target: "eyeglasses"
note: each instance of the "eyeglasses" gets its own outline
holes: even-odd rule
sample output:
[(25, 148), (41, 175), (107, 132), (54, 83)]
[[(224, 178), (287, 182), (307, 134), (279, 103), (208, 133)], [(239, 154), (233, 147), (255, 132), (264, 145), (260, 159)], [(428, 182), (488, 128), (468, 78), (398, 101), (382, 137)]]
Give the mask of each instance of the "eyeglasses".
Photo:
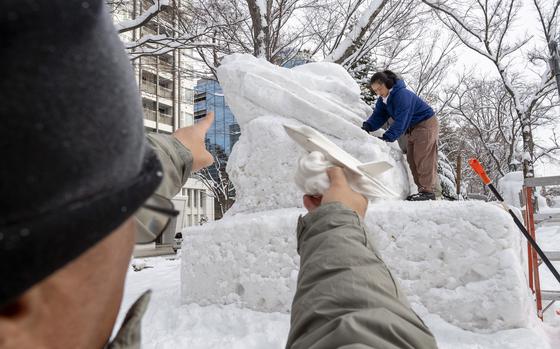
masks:
[(141, 207), (136, 213), (135, 216), (137, 220), (136, 239), (136, 244), (146, 244), (154, 242), (168, 227), (174, 217), (178, 216), (180, 212), (175, 209), (172, 201), (169, 199), (157, 194), (153, 194)]

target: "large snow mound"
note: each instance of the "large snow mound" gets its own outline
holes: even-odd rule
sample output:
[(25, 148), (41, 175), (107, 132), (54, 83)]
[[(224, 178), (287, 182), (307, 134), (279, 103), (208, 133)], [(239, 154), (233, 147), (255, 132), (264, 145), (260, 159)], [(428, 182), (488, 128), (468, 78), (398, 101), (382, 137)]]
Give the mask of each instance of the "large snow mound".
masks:
[[(174, 256), (147, 258), (136, 262), (144, 263), (151, 267), (138, 272), (128, 272), (124, 296), (115, 332), (120, 326), (126, 312), (138, 297), (147, 289), (153, 289), (151, 301), (142, 322), (142, 348), (173, 349), (179, 348), (200, 349), (285, 349), (291, 315), (284, 313), (269, 313), (259, 312), (236, 305), (217, 305), (201, 306), (195, 303), (181, 304), (180, 300), (179, 273), (180, 262)], [(439, 315), (429, 314), (425, 309), (415, 308), (436, 337), (439, 349), (542, 349), (559, 348), (558, 344), (546, 344), (546, 335), (538, 328), (523, 328), (501, 331), (489, 334), (477, 333), (461, 329), (446, 322)], [(549, 336), (553, 340), (560, 338), (560, 328), (551, 329)], [(181, 252), (188, 255), (191, 251), (185, 250)]]
[(261, 59), (248, 55), (235, 54), (225, 58), (217, 72), (227, 102), (241, 128), (241, 135), (228, 160), (227, 171), (236, 189), (236, 202), (227, 214), (244, 213), (302, 206), (300, 192), (294, 182), (297, 160), (304, 153), (287, 134), (281, 125), (286, 124), (298, 126), (303, 124), (313, 127), (347, 152), (362, 162), (386, 161), (395, 166), (379, 178), (390, 190), (402, 197), (408, 195), (410, 187), (407, 165), (402, 153), (396, 144), (390, 144), (369, 135), (361, 129), (362, 122), (370, 115), (372, 109), (360, 99), (360, 89), (347, 72), (339, 65), (331, 63), (312, 63), (290, 69), (279, 67)]
[[(523, 272), (520, 235), (507, 213), (496, 206), (480, 202), (458, 203), (445, 201), (418, 203), (395, 201), (370, 205), (365, 222), (372, 237), (371, 241), (380, 252), (388, 266), (399, 280), (412, 304), (426, 308), (428, 314), (436, 314), (449, 323), (466, 330), (486, 332), (529, 326), (532, 303)], [(299, 260), (296, 250), (295, 229), (298, 215), (304, 210), (288, 209), (263, 213), (241, 214), (199, 227), (189, 228), (184, 235), (182, 266), (182, 299), (184, 303), (215, 304), (235, 303), (255, 310), (285, 312), (289, 310), (295, 289)]]

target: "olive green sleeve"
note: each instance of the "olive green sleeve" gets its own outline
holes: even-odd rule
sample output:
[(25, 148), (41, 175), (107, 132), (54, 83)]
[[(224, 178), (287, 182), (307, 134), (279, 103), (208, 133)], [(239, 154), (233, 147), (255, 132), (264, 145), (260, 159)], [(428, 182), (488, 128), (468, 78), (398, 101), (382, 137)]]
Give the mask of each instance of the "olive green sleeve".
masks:
[(292, 304), (291, 325), (287, 348), (315, 349), (326, 348), (374, 348), (378, 349), (407, 348), (416, 349), (437, 348), (435, 340), (427, 327), (414, 312), (385, 264), (376, 252), (357, 214), (339, 203), (331, 203), (321, 206), (315, 211), (298, 220), (298, 251), (301, 258), (296, 293)]
[(173, 135), (157, 134), (148, 134), (147, 138), (149, 143), (157, 154), (162, 164), (164, 176), (162, 182), (155, 193), (168, 198), (171, 198), (178, 194), (181, 189), (188, 179), (190, 175), (192, 168), (193, 159), (191, 151), (181, 143)]
[[(191, 151), (182, 144), (172, 135), (156, 134), (148, 134), (147, 137), (149, 143), (156, 153), (162, 165), (163, 171), (163, 178), (161, 183), (155, 193), (166, 198), (171, 199), (177, 195), (188, 179), (190, 175), (192, 168), (193, 159)], [(136, 234), (137, 241), (151, 241), (157, 237), (149, 228), (152, 217), (151, 214), (139, 211), (135, 215), (137, 225)]]

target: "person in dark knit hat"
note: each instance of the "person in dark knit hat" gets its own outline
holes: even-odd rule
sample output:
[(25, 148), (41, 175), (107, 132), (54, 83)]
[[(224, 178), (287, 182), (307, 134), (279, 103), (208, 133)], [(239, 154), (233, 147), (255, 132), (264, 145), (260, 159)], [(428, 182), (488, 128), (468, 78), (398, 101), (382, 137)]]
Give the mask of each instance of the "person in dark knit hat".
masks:
[[(175, 214), (168, 199), (176, 194), (192, 171), (212, 164), (212, 156), (205, 150), (204, 137), (213, 117), (189, 128), (179, 129), (173, 136), (155, 135), (145, 138), (141, 102), (129, 60), (102, 0), (34, 0), (7, 0), (0, 2), (0, 30), (2, 41), (0, 92), (2, 124), (0, 131), (0, 211), (0, 348), (102, 348), (109, 340), (122, 297), (124, 281), (135, 239), (146, 242), (146, 235), (155, 239), (163, 226), (155, 217)], [(136, 304), (111, 347), (117, 347), (138, 337), (139, 315), (146, 306), (148, 295), (144, 295)], [(139, 217), (142, 211), (153, 213)], [(137, 212), (137, 224), (132, 216)]]

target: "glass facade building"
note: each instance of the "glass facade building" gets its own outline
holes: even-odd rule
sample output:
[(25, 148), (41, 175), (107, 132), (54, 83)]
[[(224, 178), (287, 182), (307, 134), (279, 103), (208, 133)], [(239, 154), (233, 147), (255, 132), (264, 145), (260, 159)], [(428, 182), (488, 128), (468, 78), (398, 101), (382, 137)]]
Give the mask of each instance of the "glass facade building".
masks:
[(234, 145), (240, 137), (240, 128), (232, 112), (226, 104), (222, 89), (217, 80), (201, 79), (197, 83), (194, 89), (194, 117), (195, 121), (204, 117), (207, 112), (214, 111), (215, 119), (213, 126), (208, 131), (206, 140), (208, 148), (215, 156), (219, 156), (221, 152), (228, 157)]

